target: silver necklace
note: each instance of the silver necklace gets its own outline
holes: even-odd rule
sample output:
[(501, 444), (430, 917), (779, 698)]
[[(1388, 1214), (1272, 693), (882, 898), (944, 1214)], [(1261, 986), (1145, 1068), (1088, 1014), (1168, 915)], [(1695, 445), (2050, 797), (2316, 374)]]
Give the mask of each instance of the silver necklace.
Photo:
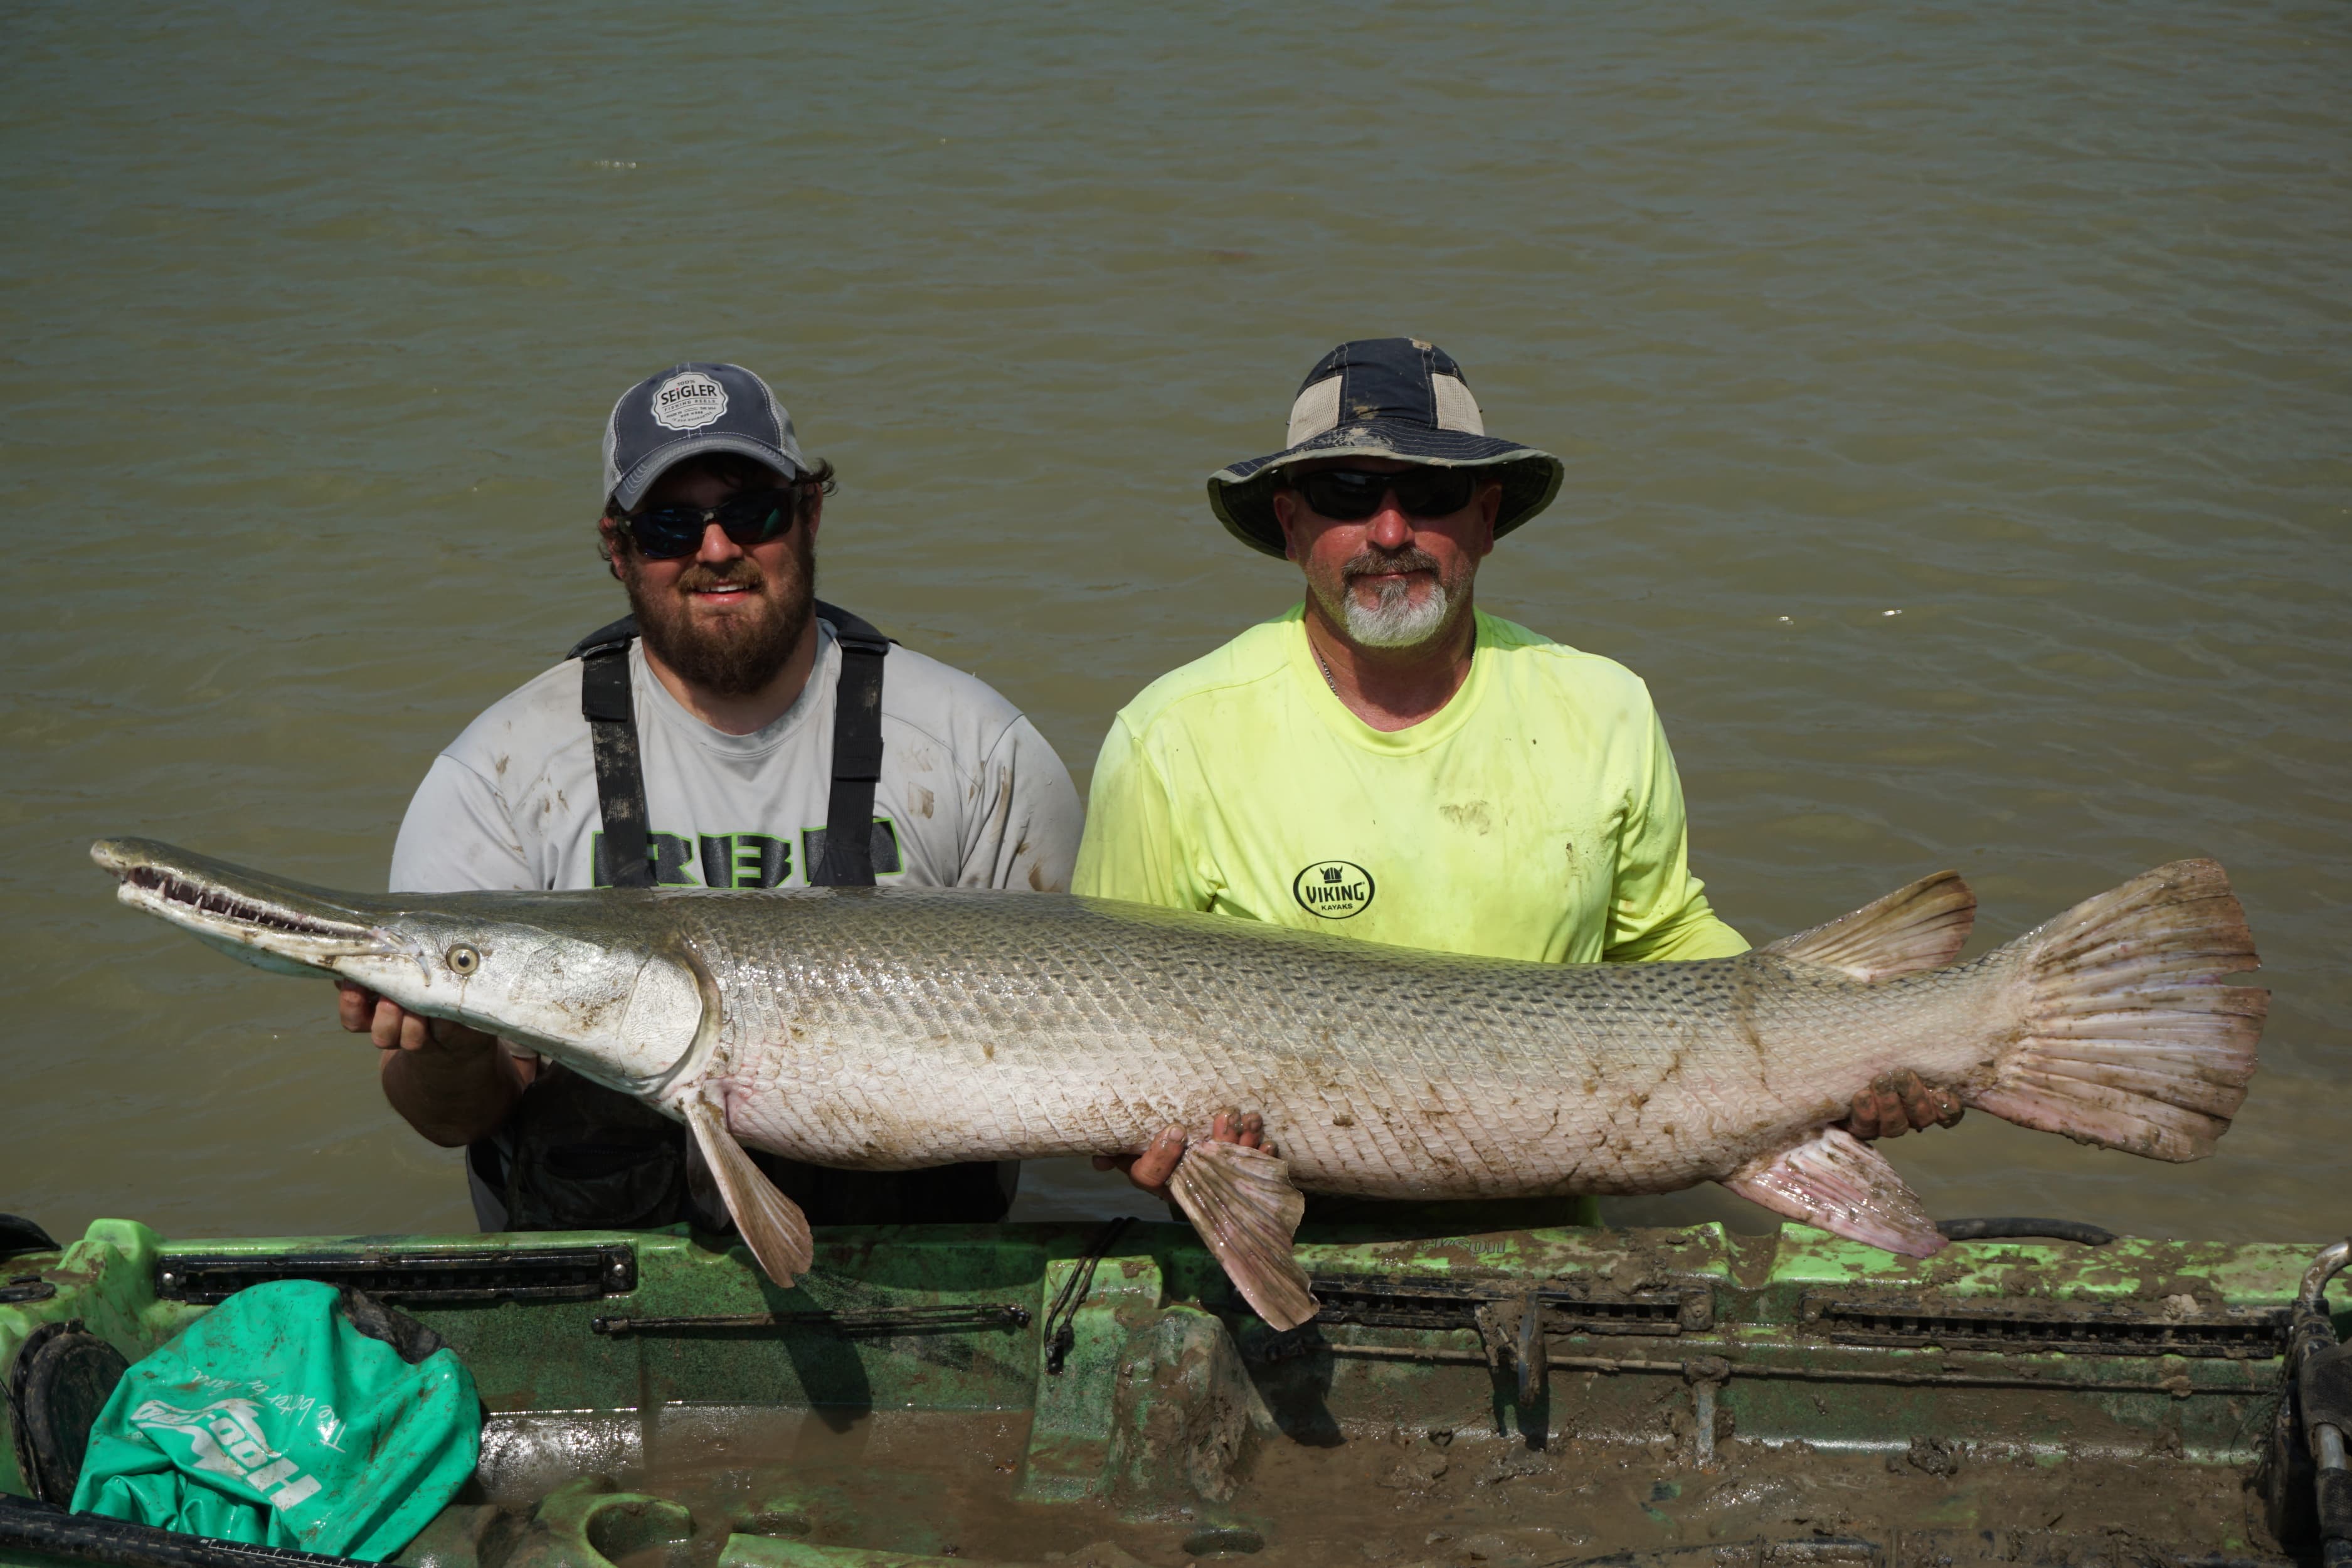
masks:
[(1310, 653), (1314, 658), (1318, 668), (1333, 696), (1339, 698), (1339, 694), (1335, 679), (1329, 668), (1309, 636), (1308, 639)]
[[(1307, 638), (1310, 653), (1334, 698), (1340, 698), (1332, 671), (1314, 644), (1310, 635)], [(1474, 642), (1472, 658), (1475, 663), (1475, 649)], [(1344, 704), (1345, 699), (1340, 699)]]

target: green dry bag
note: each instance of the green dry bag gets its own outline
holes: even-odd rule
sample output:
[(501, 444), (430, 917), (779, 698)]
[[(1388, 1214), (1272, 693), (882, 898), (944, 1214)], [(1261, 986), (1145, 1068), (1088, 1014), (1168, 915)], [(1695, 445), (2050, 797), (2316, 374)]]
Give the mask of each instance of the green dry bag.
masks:
[(223, 1540), (381, 1561), (403, 1548), (465, 1484), (477, 1464), (482, 1411), (469, 1373), (428, 1329), (359, 1293), (316, 1282), (291, 1280), (256, 1286), (228, 1298), (173, 1340), (128, 1370), (95, 1422), (71, 1509)]

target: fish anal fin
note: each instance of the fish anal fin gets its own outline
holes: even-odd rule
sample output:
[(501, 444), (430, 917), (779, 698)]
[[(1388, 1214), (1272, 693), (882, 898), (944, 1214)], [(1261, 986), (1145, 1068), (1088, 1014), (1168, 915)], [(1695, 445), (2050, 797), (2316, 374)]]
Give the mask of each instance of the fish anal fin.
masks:
[(1203, 1141), (1189, 1146), (1168, 1182), (1169, 1191), (1244, 1300), (1269, 1326), (1283, 1331), (1310, 1321), (1319, 1310), (1305, 1272), (1293, 1253), (1293, 1236), (1304, 1214), (1305, 1199), (1290, 1181), (1286, 1163), (1272, 1153), (1232, 1142)]
[(1865, 983), (1944, 966), (1955, 960), (1971, 931), (1976, 906), (1975, 895), (1958, 873), (1947, 869), (1920, 879), (1836, 920), (1769, 943), (1764, 950), (1784, 958), (1827, 966)]
[(814, 1256), (812, 1233), (804, 1215), (756, 1165), (727, 1129), (719, 1109), (697, 1095), (687, 1100), (683, 1108), (694, 1142), (729, 1213), (763, 1271), (777, 1286), (788, 1289), (811, 1267)]
[(1925, 1258), (1948, 1245), (1919, 1200), (1891, 1164), (1868, 1145), (1837, 1128), (1825, 1128), (1811, 1140), (1751, 1163), (1721, 1184), (1727, 1189), (1774, 1212), (1832, 1233), (1906, 1257)]

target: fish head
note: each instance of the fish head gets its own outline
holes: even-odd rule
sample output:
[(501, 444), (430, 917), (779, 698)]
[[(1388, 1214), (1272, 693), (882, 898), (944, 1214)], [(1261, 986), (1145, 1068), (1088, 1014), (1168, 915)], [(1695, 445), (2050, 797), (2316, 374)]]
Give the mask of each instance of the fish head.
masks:
[(717, 1016), (707, 973), (684, 943), (668, 935), (658, 900), (637, 891), (356, 895), (314, 888), (144, 839), (110, 839), (92, 845), (92, 858), (118, 877), (120, 901), (168, 921), (230, 956), (276, 973), (331, 975), (368, 989), (416, 1015), (460, 1022), (552, 1056), (593, 1080), (629, 1094), (645, 1094), (676, 1075), (705, 1036), (705, 1018)]

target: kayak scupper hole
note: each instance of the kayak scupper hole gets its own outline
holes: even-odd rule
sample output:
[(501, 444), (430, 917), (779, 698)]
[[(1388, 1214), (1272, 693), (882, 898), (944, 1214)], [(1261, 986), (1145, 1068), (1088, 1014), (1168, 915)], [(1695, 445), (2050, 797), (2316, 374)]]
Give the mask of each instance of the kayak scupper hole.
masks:
[(586, 1519), (584, 1533), (587, 1543), (606, 1560), (623, 1568), (687, 1568), (693, 1559), (693, 1526), (690, 1514), (681, 1507), (659, 1499), (635, 1499), (598, 1508)]
[(1258, 1531), (1239, 1526), (1218, 1526), (1199, 1530), (1187, 1536), (1181, 1543), (1181, 1549), (1189, 1557), (1212, 1560), (1227, 1559), (1254, 1554), (1264, 1549), (1265, 1540)]

